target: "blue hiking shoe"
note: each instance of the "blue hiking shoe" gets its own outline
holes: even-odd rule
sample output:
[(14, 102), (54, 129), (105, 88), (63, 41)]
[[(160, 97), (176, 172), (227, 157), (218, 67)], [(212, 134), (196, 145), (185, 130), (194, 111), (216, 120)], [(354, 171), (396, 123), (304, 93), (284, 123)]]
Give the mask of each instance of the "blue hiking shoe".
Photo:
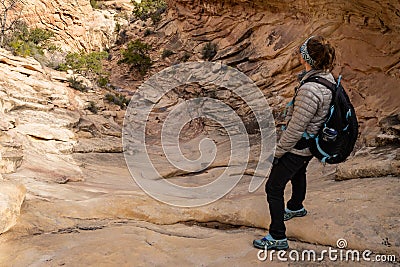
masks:
[(306, 215), (307, 213), (307, 209), (306, 211), (304, 207), (302, 209), (294, 211), (290, 210), (286, 208), (285, 210), (284, 217), (284, 221), (290, 220), (291, 219), (295, 217), (302, 217)]
[(266, 250), (286, 250), (289, 248), (287, 238), (278, 240), (275, 240), (269, 233), (268, 235), (264, 237), (261, 239), (257, 239), (253, 241), (253, 246), (256, 248)]

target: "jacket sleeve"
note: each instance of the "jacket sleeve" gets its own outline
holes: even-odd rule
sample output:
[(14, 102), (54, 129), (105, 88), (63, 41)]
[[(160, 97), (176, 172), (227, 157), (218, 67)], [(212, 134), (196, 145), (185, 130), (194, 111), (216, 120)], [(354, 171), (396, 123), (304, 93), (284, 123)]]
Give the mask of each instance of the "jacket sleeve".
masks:
[(295, 99), (292, 116), (288, 124), (286, 130), (282, 134), (277, 146), (275, 153), (275, 157), (279, 158), (292, 149), (301, 138), (303, 134), (306, 130), (310, 122), (314, 117), (317, 112), (320, 100), (316, 92), (316, 88), (309, 83), (302, 86), (299, 90)]

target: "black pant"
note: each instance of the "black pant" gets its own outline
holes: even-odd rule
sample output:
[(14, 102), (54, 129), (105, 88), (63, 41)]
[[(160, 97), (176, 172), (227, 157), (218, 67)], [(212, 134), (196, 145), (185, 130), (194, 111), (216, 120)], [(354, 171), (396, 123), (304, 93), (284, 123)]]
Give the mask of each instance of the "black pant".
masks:
[(271, 221), (269, 232), (274, 239), (282, 239), (286, 238), (285, 232), (286, 230), (284, 222), (284, 191), (287, 183), (291, 179), (292, 189), (292, 195), (287, 204), (287, 208), (291, 210), (298, 210), (302, 208), (306, 193), (306, 169), (310, 160), (311, 160), (312, 156), (301, 156), (290, 153), (286, 153), (279, 159), (277, 164), (273, 165), (272, 169), (265, 187), (267, 195), (267, 199), (269, 206)]

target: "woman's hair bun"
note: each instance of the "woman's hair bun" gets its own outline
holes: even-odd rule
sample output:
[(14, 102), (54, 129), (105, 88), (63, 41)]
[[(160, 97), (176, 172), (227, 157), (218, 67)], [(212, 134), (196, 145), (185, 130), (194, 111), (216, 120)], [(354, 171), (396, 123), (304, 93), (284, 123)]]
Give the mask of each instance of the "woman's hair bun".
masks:
[(311, 67), (315, 68), (313, 69), (330, 71), (333, 69), (335, 60), (335, 49), (324, 37), (320, 36), (315, 36), (308, 40), (307, 45), (307, 49), (310, 56), (314, 61), (314, 65)]

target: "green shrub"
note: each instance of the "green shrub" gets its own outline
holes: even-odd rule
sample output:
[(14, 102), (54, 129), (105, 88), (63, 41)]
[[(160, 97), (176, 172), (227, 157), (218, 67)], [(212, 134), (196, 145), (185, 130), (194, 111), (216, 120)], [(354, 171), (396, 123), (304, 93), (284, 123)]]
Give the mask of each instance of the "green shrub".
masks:
[(161, 12), (157, 10), (156, 12), (150, 14), (150, 17), (154, 25), (158, 24), (161, 20), (162, 18), (162, 14), (164, 11)]
[(185, 62), (186, 62), (190, 59), (191, 55), (189, 53), (185, 52), (185, 53), (180, 59), (180, 61)]
[(98, 108), (95, 103), (94, 101), (90, 101), (88, 107), (86, 109), (90, 111), (94, 114), (97, 114), (98, 112)]
[(33, 54), (32, 48), (33, 48), (30, 44), (21, 40), (14, 40), (10, 42), (9, 41), (8, 45), (10, 48), (14, 55), (25, 57), (29, 56)]
[(205, 60), (212, 60), (217, 53), (217, 45), (211, 42), (208, 42), (203, 48), (202, 54), (202, 58)]
[(109, 82), (109, 77), (105, 75), (100, 75), (97, 80), (97, 84), (101, 87), (106, 87), (108, 85), (110, 81)]
[(57, 51), (62, 52), (61, 48), (53, 44), (48, 44), (47, 46), (46, 44), (46, 48), (49, 52), (53, 52)]
[(143, 0), (139, 3), (133, 0), (132, 1), (132, 2), (134, 6), (133, 14), (137, 19), (146, 20), (150, 17), (155, 25), (156, 24), (161, 20), (161, 15), (166, 11), (167, 7), (166, 2), (163, 0)]
[(170, 50), (166, 49), (164, 51), (163, 49), (162, 57), (163, 59), (168, 57), (174, 54), (174, 52)]
[(97, 0), (90, 0), (90, 5), (93, 7), (91, 8), (98, 9), (100, 8), (99, 5), (99, 4)]
[(126, 98), (123, 95), (117, 94), (116, 95), (108, 93), (108, 94), (105, 95), (105, 99), (109, 102), (119, 106), (123, 109), (125, 109), (129, 103), (130, 100)]
[(13, 27), (12, 32), (6, 36), (5, 41), (5, 46), (9, 49), (16, 55), (25, 57), (30, 56), (36, 57), (44, 54), (43, 49), (58, 49), (54, 45), (49, 42), (49, 39), (53, 37), (54, 33), (50, 31), (45, 29), (37, 28), (29, 29), (25, 22), (16, 22)]
[(12, 27), (11, 31), (5, 36), (6, 40), (5, 39), (6, 44), (11, 41), (16, 40), (22, 40), (26, 42), (28, 41), (29, 31), (29, 29), (27, 25), (24, 21), (20, 20), (17, 20)]
[(154, 33), (155, 32), (150, 29), (148, 27), (144, 32), (144, 37), (146, 37)]
[(93, 79), (99, 75), (103, 74), (102, 61), (108, 57), (108, 53), (105, 51), (100, 52), (82, 53), (69, 53), (65, 59), (65, 63), (59, 65), (58, 70), (65, 71), (71, 69), (89, 78)]
[(141, 75), (145, 75), (153, 63), (148, 54), (151, 49), (151, 47), (149, 44), (141, 42), (138, 38), (137, 40), (129, 42), (127, 49), (122, 49), (121, 51), (122, 59), (118, 61), (118, 65), (124, 63), (129, 65), (133, 68), (137, 69)]
[(50, 38), (54, 37), (54, 33), (44, 29), (39, 28), (35, 28), (31, 30), (29, 30), (28, 38), (27, 42), (32, 42), (36, 45), (47, 43)]
[(72, 88), (77, 90), (81, 92), (87, 92), (88, 90), (89, 89), (85, 86), (81, 80), (77, 80), (77, 78), (76, 77), (72, 77), (68, 79), (69, 85)]

